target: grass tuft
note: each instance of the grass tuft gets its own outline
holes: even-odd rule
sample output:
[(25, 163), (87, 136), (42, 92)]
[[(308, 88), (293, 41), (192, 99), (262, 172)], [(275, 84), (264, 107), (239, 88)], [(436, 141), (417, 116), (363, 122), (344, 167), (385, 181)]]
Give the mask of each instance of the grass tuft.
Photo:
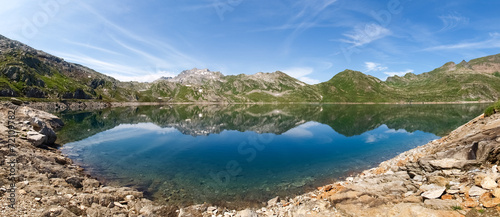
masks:
[(500, 101), (497, 101), (497, 102), (487, 108), (486, 108), (484, 112), (485, 116), (486, 117), (490, 116), (498, 112), (500, 112)]

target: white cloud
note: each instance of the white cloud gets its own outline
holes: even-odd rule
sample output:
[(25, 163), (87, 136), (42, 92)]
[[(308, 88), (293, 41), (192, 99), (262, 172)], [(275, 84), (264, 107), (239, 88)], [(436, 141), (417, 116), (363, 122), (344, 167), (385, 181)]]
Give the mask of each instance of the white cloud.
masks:
[(387, 70), (388, 68), (384, 66), (381, 65), (381, 64), (373, 62), (365, 62), (366, 71), (364, 72), (376, 71), (380, 71)]
[(383, 73), (389, 76), (395, 76), (395, 75), (399, 76), (403, 76), (407, 74), (408, 73), (412, 73), (415, 71), (411, 69), (409, 69), (404, 71), (398, 72), (385, 72)]
[(290, 50), (293, 42), (298, 35), (307, 30), (314, 27), (318, 26), (322, 20), (319, 15), (326, 9), (331, 5), (335, 3), (338, 0), (319, 0), (315, 1), (296, 1), (296, 3), (291, 5), (299, 8), (300, 11), (294, 11), (295, 16), (290, 19), (281, 27), (273, 28), (277, 30), (283, 29), (294, 28), (291, 34), (287, 38), (284, 42), (284, 53), (287, 54)]
[(309, 84), (313, 85), (311, 84), (316, 84), (320, 83), (320, 80), (314, 79), (307, 77), (301, 77), (299, 80), (305, 83)]
[(441, 30), (439, 31), (446, 31), (458, 28), (461, 26), (464, 26), (468, 24), (469, 22), (469, 18), (463, 16), (457, 13), (451, 13), (451, 14), (440, 16), (439, 17), (443, 23), (443, 26)]
[(391, 34), (391, 31), (379, 25), (372, 23), (371, 24), (367, 24), (362, 27), (359, 26), (355, 28), (355, 29), (348, 33), (342, 34), (348, 39), (341, 39), (340, 41), (350, 44), (355, 47), (362, 46), (389, 35)]
[(131, 81), (150, 82), (156, 80), (161, 77), (173, 77), (176, 75), (174, 73), (154, 68), (148, 70), (116, 63), (107, 62), (93, 58), (83, 55), (78, 55), (65, 53), (55, 52), (49, 52), (63, 58), (67, 61), (81, 64), (99, 72), (106, 71), (106, 74), (112, 77), (121, 81)]
[(295, 68), (291, 68), (283, 70), (283, 72), (293, 77), (297, 78), (305, 76), (311, 74), (313, 72), (313, 68), (307, 67), (293, 67)]
[(494, 33), (489, 33), (489, 36), (493, 38), (497, 38), (500, 37), (500, 33), (496, 32), (492, 32)]
[(291, 68), (283, 70), (283, 72), (291, 76), (292, 77), (296, 78), (299, 80), (308, 84), (316, 84), (320, 82), (319, 80), (313, 79), (309, 77), (306, 76), (310, 74), (315, 70), (313, 68), (307, 67), (293, 67), (295, 68)]
[(464, 42), (455, 44), (441, 45), (428, 48), (424, 49), (424, 51), (446, 50), (468, 49), (474, 49), (495, 48), (500, 48), (500, 33), (496, 32), (492, 32), (494, 33), (489, 33), (490, 38), (486, 40), (473, 42)]
[(71, 44), (87, 48), (92, 49), (99, 51), (104, 52), (111, 54), (118, 55), (124, 55), (117, 52), (111, 50), (105, 49), (101, 47), (94, 46), (90, 44), (88, 44), (77, 42), (66, 40), (65, 41), (65, 42)]
[(149, 82), (155, 81), (156, 80), (162, 77), (174, 77), (175, 75), (174, 73), (163, 71), (158, 71), (160, 72), (153, 73), (149, 73), (145, 75), (129, 75), (117, 74), (109, 73), (108, 72), (109, 76), (115, 77), (114, 78), (124, 82), (129, 81)]

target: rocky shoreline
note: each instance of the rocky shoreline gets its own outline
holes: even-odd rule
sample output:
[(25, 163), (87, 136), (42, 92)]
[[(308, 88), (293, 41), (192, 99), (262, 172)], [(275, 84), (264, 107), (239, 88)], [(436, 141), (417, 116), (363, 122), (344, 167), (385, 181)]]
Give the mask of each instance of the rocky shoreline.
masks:
[(65, 157), (55, 148), (50, 145), (56, 140), (48, 139), (55, 129), (60, 128), (63, 124), (58, 117), (32, 108), (6, 103), (0, 105), (0, 139), (1, 143), (0, 154), (1, 161), (0, 170), (0, 201), (2, 205), (0, 209), (0, 216), (170, 216), (176, 212), (175, 207), (163, 206), (157, 206), (151, 201), (143, 197), (143, 193), (126, 187), (118, 187), (104, 186), (94, 179), (85, 174), (82, 168), (73, 165), (71, 160)]
[[(0, 107), (0, 140), (3, 144), (0, 149), (1, 164), (0, 169), (1, 176), (0, 187), (1, 216), (222, 216), (356, 216), (500, 216), (500, 188), (498, 184), (500, 173), (497, 166), (500, 162), (500, 114), (495, 114), (490, 117), (480, 116), (455, 130), (447, 136), (403, 153), (392, 159), (382, 163), (377, 167), (340, 182), (318, 188), (318, 190), (292, 198), (274, 198), (268, 201), (267, 206), (258, 209), (250, 208), (239, 211), (203, 204), (181, 208), (155, 204), (154, 202), (144, 198), (142, 193), (133, 189), (122, 187), (104, 186), (94, 179), (86, 175), (82, 169), (72, 164), (71, 160), (61, 155), (60, 151), (50, 146), (52, 133), (63, 124), (56, 116), (31, 108), (4, 102)], [(10, 208), (12, 198), (10, 188), (15, 185), (15, 208)], [(14, 141), (9, 139), (9, 133), (16, 136)], [(100, 106), (84, 106), (99, 110)], [(35, 104), (37, 108), (47, 106)], [(12, 164), (15, 168), (12, 176)]]

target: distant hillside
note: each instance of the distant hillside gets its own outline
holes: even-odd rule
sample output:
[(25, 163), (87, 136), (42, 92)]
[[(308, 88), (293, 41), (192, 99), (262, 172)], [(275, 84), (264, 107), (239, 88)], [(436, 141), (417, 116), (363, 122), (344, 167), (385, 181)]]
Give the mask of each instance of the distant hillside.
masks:
[(323, 96), (323, 101), (330, 102), (382, 102), (393, 101), (390, 96), (391, 94), (391, 88), (379, 79), (369, 75), (366, 75), (358, 71), (346, 70), (337, 74), (328, 81), (316, 85)]
[(404, 76), (389, 77), (385, 82), (357, 71), (346, 70), (335, 75), (328, 81), (315, 85), (308, 85), (282, 72), (231, 75), (225, 76), (219, 72), (213, 72), (207, 69), (193, 69), (184, 71), (174, 78), (162, 78), (151, 83), (129, 82), (122, 82), (83, 66), (65, 61), (61, 58), (56, 57), (0, 35), (0, 97), (14, 97), (41, 98), (49, 100), (63, 100), (67, 99), (86, 100), (155, 102), (217, 102), (228, 103), (251, 102), (398, 102), (443, 101), (447, 102), (458, 101), (495, 101), (500, 98), (500, 55), (488, 56), (457, 64), (450, 62), (430, 72), (417, 75), (410, 73)]
[(399, 91), (394, 92), (394, 97), (407, 101), (471, 101), (484, 100), (495, 101), (500, 98), (500, 75), (497, 70), (500, 70), (500, 54), (486, 57), (475, 59), (468, 62), (464, 61), (458, 64), (450, 62), (430, 72), (424, 73), (417, 75), (410, 73), (402, 77), (395, 76), (387, 79), (387, 85)]

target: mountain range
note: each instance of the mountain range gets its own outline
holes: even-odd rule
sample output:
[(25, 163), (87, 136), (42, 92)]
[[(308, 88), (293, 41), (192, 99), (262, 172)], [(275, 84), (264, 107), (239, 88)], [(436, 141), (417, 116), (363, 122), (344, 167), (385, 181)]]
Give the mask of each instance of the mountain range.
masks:
[(315, 85), (309, 85), (282, 72), (230, 75), (225, 75), (205, 69), (197, 69), (185, 70), (175, 77), (164, 77), (150, 83), (134, 82), (122, 82), (81, 65), (69, 62), (0, 35), (0, 97), (15, 97), (36, 98), (48, 100), (87, 100), (157, 102), (202, 102), (235, 103), (270, 102), (422, 102), (495, 101), (500, 98), (500, 54), (474, 59), (468, 62), (464, 61), (458, 64), (449, 62), (432, 71), (420, 74), (408, 73), (402, 77), (396, 76), (390, 77), (385, 81), (358, 71), (346, 70), (338, 73), (329, 80)]

